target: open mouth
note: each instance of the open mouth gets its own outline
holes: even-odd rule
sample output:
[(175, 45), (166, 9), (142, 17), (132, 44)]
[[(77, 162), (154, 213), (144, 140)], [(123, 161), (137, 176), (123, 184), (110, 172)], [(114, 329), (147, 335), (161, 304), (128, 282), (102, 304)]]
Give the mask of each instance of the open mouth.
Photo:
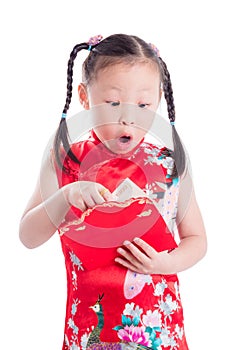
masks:
[(131, 136), (125, 135), (123, 137), (122, 135), (119, 139), (120, 143), (125, 144), (131, 141)]

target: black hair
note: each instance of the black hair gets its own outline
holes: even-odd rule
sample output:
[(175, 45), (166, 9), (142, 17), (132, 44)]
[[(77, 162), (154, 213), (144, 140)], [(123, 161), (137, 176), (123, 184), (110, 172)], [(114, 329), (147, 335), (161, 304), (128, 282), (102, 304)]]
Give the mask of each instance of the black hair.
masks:
[[(165, 63), (152, 46), (137, 36), (122, 34), (115, 34), (106, 38), (97, 44), (90, 46), (89, 43), (82, 43), (75, 46), (72, 51), (68, 62), (67, 75), (67, 93), (65, 105), (62, 112), (66, 114), (69, 108), (72, 96), (73, 70), (74, 61), (79, 51), (84, 50), (91, 50), (82, 67), (82, 79), (85, 84), (90, 84), (94, 79), (99, 70), (115, 63), (125, 62), (130, 64), (139, 61), (151, 61), (155, 62), (159, 69), (164, 95), (167, 105), (168, 116), (171, 123), (175, 121), (175, 109), (172, 86), (169, 72)], [(68, 171), (61, 160), (61, 155), (60, 150), (62, 145), (69, 158), (76, 163), (80, 165), (80, 161), (71, 150), (68, 138), (68, 131), (66, 118), (61, 118), (59, 126), (55, 135), (54, 146), (55, 157), (57, 162), (64, 172)], [(165, 156), (171, 156), (174, 160), (174, 167), (171, 176), (174, 178), (184, 173), (186, 160), (184, 149), (174, 124), (172, 127), (172, 134), (174, 150), (166, 149)]]

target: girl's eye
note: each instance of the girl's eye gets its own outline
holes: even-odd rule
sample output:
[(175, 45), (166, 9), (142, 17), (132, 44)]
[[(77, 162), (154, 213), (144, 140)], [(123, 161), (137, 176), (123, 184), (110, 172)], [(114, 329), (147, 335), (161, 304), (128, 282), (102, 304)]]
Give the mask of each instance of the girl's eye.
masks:
[(121, 105), (120, 104), (120, 102), (116, 101), (106, 101), (106, 103), (107, 103), (114, 107), (117, 106)]
[(142, 104), (138, 104), (139, 107), (143, 109), (144, 108), (148, 107), (150, 105), (148, 104), (140, 103)]

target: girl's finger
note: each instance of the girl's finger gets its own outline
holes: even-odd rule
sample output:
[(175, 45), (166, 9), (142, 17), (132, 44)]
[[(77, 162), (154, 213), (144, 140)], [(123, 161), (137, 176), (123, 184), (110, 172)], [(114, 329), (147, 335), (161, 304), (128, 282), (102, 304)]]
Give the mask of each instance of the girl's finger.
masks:
[(88, 208), (90, 208), (94, 207), (96, 203), (95, 202), (89, 193), (85, 193), (85, 191), (83, 191), (82, 196), (84, 202)]
[(146, 253), (149, 258), (151, 258), (155, 256), (158, 252), (151, 246), (143, 240), (137, 237), (133, 239), (134, 243), (138, 246)]
[(141, 273), (139, 268), (128, 261), (125, 260), (120, 258), (121, 257), (117, 257), (116, 259), (115, 257), (115, 262), (119, 263), (120, 264), (126, 268), (135, 272), (137, 272)]
[(95, 203), (98, 204), (103, 204), (101, 203), (105, 202), (105, 198), (101, 195), (100, 191), (96, 191), (96, 190), (92, 193), (92, 197)]
[(136, 266), (140, 264), (139, 260), (137, 260), (135, 256), (130, 252), (129, 252), (122, 248), (118, 248), (117, 251), (120, 254), (124, 257), (124, 259), (129, 261), (132, 265)]
[(86, 210), (87, 208), (82, 198), (83, 197), (79, 197), (76, 195), (77, 196), (71, 195), (73, 196), (68, 197), (68, 201), (70, 205), (80, 209), (82, 212)]
[(80, 200), (75, 202), (72, 204), (72, 205), (77, 208), (78, 208), (83, 212), (87, 209), (86, 205), (84, 203), (82, 199), (82, 201)]
[(123, 243), (125, 247), (129, 250), (134, 257), (144, 265), (148, 263), (150, 259), (149, 258), (144, 252), (140, 251), (138, 247), (137, 247), (132, 243), (128, 241), (126, 241)]

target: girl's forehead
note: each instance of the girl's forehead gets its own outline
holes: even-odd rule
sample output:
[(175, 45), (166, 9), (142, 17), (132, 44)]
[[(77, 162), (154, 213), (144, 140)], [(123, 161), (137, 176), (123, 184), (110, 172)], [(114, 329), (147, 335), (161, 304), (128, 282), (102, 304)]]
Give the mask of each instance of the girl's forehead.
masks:
[(119, 90), (121, 88), (121, 83), (129, 82), (129, 84), (134, 83), (135, 80), (138, 84), (142, 85), (142, 89), (147, 89), (147, 85), (151, 85), (151, 83), (160, 80), (160, 75), (158, 67), (155, 62), (150, 62), (139, 63), (131, 64), (121, 63), (110, 65), (106, 67), (101, 69), (98, 71), (94, 80), (94, 83), (101, 84), (103, 88), (106, 87), (118, 89), (118, 84), (120, 84)]
[(154, 71), (155, 73), (159, 71), (158, 66), (156, 63), (151, 60), (147, 60), (147, 61), (140, 62), (142, 61), (137, 61), (134, 63), (128, 63), (126, 62), (109, 64), (109, 65), (100, 69), (97, 73), (97, 75), (110, 74), (125, 74), (134, 72), (135, 73), (143, 71)]

